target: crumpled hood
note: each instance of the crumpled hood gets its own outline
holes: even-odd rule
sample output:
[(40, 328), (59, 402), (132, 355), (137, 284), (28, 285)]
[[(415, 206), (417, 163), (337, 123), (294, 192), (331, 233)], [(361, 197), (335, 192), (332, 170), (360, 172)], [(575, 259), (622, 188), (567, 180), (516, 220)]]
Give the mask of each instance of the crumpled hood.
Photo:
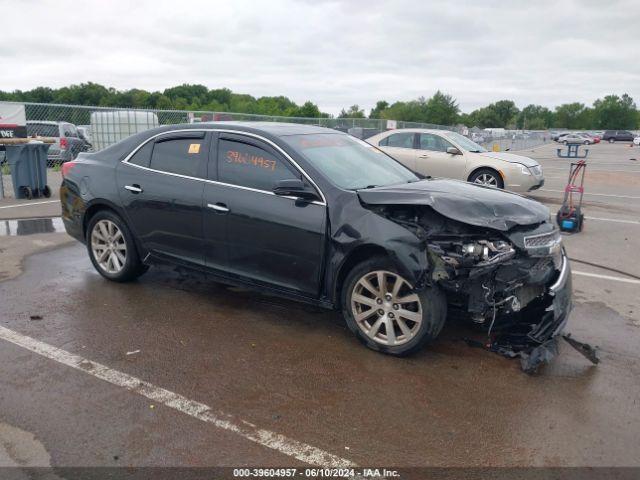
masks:
[(514, 193), (455, 180), (441, 179), (432, 179), (412, 183), (361, 190), (357, 192), (361, 201), (366, 204), (377, 205), (423, 205), (428, 206), (445, 217), (471, 225), (506, 231), (517, 225), (535, 225), (549, 220), (549, 209), (538, 202)]
[(539, 165), (539, 162), (531, 158), (515, 154), (504, 152), (483, 152), (477, 154), (485, 157), (497, 159), (513, 163), (519, 163), (524, 165), (528, 167), (531, 167)]

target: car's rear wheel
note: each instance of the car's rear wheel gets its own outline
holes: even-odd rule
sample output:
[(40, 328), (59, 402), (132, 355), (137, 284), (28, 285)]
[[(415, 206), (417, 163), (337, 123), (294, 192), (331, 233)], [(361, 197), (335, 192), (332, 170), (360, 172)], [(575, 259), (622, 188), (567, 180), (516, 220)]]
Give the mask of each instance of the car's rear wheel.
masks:
[(609, 141), (609, 143), (615, 143), (615, 139), (614, 138), (610, 138)]
[(582, 143), (584, 143), (584, 145), (589, 145), (590, 143), (590, 141), (586, 140)]
[(104, 277), (115, 282), (124, 282), (132, 280), (143, 274), (148, 268), (140, 260), (133, 237), (127, 226), (118, 215), (110, 211), (102, 210), (95, 214), (90, 220), (87, 231), (87, 247), (90, 258), (95, 268)]
[(388, 259), (377, 257), (358, 264), (349, 274), (344, 283), (342, 298), (343, 315), (350, 330), (368, 347), (374, 350), (393, 355), (401, 356), (413, 353), (437, 337), (441, 330), (446, 317), (446, 300), (444, 295), (436, 286), (425, 288), (416, 292), (408, 281), (400, 275)]
[(475, 172), (470, 176), (469, 181), (470, 182), (482, 185), (494, 187), (502, 189), (504, 187), (504, 183), (499, 173), (492, 169), (484, 168), (486, 169), (481, 169)]

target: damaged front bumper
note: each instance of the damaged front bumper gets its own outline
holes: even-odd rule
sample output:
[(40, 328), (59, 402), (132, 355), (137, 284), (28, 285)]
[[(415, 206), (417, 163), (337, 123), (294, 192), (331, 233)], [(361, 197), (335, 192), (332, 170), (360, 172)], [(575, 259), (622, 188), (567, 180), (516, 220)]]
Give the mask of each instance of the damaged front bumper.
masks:
[(489, 332), (489, 340), (485, 343), (467, 339), (467, 343), (472, 346), (477, 346), (510, 358), (519, 357), (522, 369), (525, 373), (534, 374), (542, 364), (549, 363), (558, 353), (558, 342), (561, 337), (593, 364), (598, 364), (597, 350), (589, 345), (580, 342), (572, 338), (570, 334), (562, 335), (572, 309), (572, 292), (571, 271), (568, 259), (563, 252), (561, 268), (555, 281), (549, 286), (545, 296), (546, 302), (544, 310), (540, 310), (540, 302), (522, 310), (522, 315), (518, 318), (506, 316), (502, 318), (494, 330)]
[(504, 316), (496, 326), (486, 348), (507, 357), (520, 357), (522, 370), (528, 373), (534, 373), (542, 364), (547, 363), (558, 354), (558, 338), (566, 326), (572, 307), (571, 271), (568, 259), (563, 252), (560, 270), (556, 279), (548, 288), (544, 298), (530, 306), (525, 307), (518, 316)]

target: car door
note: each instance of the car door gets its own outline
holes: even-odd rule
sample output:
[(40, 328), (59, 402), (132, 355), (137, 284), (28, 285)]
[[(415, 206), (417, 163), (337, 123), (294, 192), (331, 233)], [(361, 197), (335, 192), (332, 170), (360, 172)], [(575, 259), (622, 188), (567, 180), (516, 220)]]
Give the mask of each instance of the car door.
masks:
[(419, 133), (418, 145), (419, 147), (419, 154), (417, 155), (416, 170), (419, 173), (430, 176), (466, 180), (465, 173), (466, 160), (464, 154), (458, 155), (447, 153), (447, 149), (455, 146), (447, 140), (438, 135), (431, 133)]
[(117, 180), (119, 195), (131, 228), (142, 243), (152, 253), (171, 257), (175, 260), (204, 265), (202, 217), (202, 199), (206, 174), (208, 150), (208, 137), (204, 131), (167, 132), (146, 143), (130, 158), (117, 167)]
[(410, 169), (415, 171), (416, 165), (416, 159), (418, 155), (416, 148), (416, 144), (415, 139), (417, 135), (413, 132), (396, 132), (384, 138), (378, 142), (378, 148)]
[(632, 141), (634, 137), (633, 136), (630, 131), (622, 131), (618, 133), (620, 134), (620, 140), (627, 141)]
[[(264, 283), (312, 296), (318, 296), (323, 262), (326, 223), (326, 207), (323, 201), (310, 201), (275, 195), (272, 191), (276, 181), (295, 178), (306, 180), (299, 170), (277, 149), (267, 141), (249, 135), (220, 132), (217, 142), (217, 162), (216, 181), (206, 185), (204, 193), (205, 214), (204, 227), (206, 245), (218, 246), (221, 240), (220, 230), (213, 226), (220, 223), (219, 217), (225, 218), (224, 239), (227, 255), (226, 271), (253, 281)], [(207, 262), (215, 268), (217, 262), (207, 257)]]

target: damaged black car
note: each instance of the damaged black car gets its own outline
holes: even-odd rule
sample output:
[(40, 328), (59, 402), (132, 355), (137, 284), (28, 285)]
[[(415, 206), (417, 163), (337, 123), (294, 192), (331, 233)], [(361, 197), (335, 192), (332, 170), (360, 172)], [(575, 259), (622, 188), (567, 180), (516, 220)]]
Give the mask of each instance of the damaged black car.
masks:
[(571, 273), (559, 233), (544, 205), (516, 194), (453, 180), (421, 178), (373, 146), (333, 129), (290, 124), (223, 122), (206, 124), (167, 126), (139, 133), (102, 151), (83, 155), (64, 165), (60, 199), (66, 231), (85, 244), (93, 265), (104, 278), (120, 282), (135, 279), (155, 264), (171, 264), (205, 272), (218, 280), (342, 311), (348, 326), (366, 346), (391, 355), (407, 355), (436, 339), (447, 319), (459, 317), (484, 327), (490, 338), (486, 348), (536, 364), (551, 357), (571, 309)]

